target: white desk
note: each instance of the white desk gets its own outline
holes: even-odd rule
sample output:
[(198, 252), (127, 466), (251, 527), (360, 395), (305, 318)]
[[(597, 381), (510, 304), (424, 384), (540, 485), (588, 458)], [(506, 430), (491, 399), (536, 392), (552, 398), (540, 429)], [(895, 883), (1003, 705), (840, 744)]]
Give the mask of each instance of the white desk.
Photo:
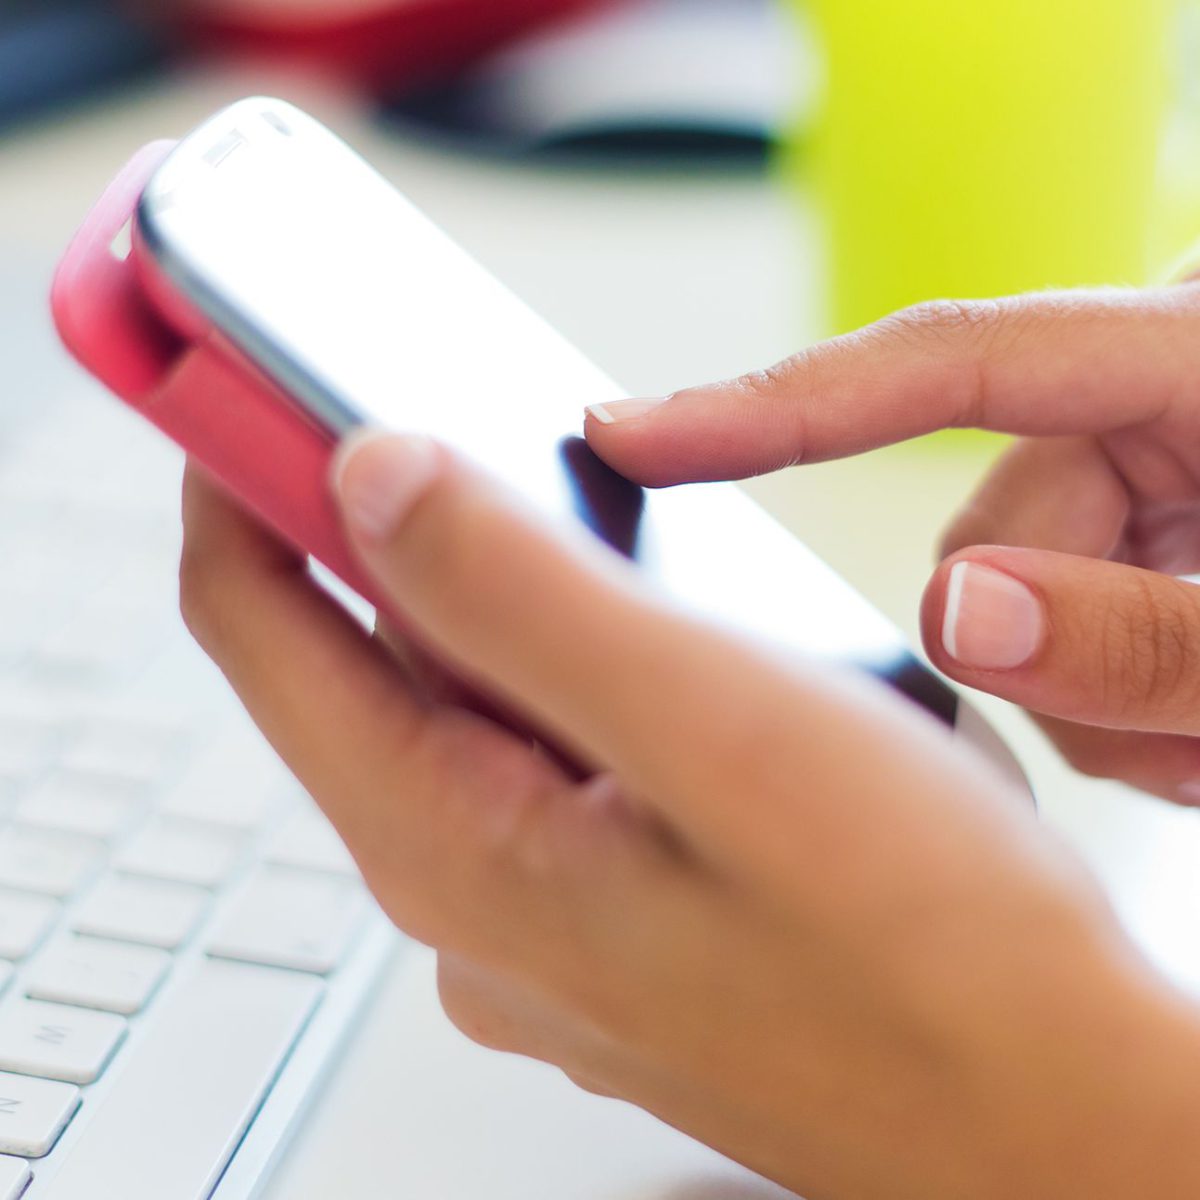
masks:
[[(805, 223), (788, 196), (751, 177), (640, 177), (524, 170), (447, 156), (368, 128), (341, 103), (269, 78), (198, 78), (112, 103), (68, 124), (54, 123), (0, 143), (0, 289), (12, 248), (48, 264), (120, 161), (146, 139), (183, 131), (224, 101), (252, 91), (279, 90), (331, 119), (464, 245), (636, 394), (652, 394), (770, 362), (802, 344), (813, 327), (803, 246)], [(400, 963), (270, 1187), (269, 1199), (436, 1197), (440, 1200), (761, 1200), (779, 1193), (627, 1107), (582, 1095), (549, 1069), (477, 1050), (453, 1033), (437, 1009), (427, 956)], [(850, 463), (809, 468), (754, 485), (752, 490), (911, 634), (936, 530), (981, 468), (989, 450), (978, 446), (956, 451), (904, 448)], [(1151, 950), (1190, 984), (1200, 982), (1199, 824), (1197, 818), (1066, 773), (1023, 718), (989, 704), (1031, 771), (1048, 821), (1062, 829), (1106, 879), (1121, 910)]]

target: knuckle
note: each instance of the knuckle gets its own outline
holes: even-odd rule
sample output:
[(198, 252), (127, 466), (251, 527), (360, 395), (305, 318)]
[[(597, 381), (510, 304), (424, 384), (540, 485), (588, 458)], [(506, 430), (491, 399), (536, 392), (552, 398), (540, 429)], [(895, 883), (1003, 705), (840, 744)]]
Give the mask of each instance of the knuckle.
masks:
[(877, 328), (885, 336), (898, 338), (904, 346), (942, 361), (950, 375), (946, 387), (954, 404), (955, 424), (962, 427), (989, 427), (995, 363), (1004, 359), (1024, 333), (1026, 324), (1034, 319), (1016, 298), (970, 300), (938, 299), (921, 302), (885, 318)]
[(959, 343), (964, 335), (974, 335), (991, 330), (1006, 309), (1001, 300), (973, 300), (935, 299), (921, 302), (901, 310), (884, 320), (881, 325), (889, 331), (921, 342), (940, 341), (948, 345)]
[(618, 1093), (589, 1075), (573, 1069), (562, 1068), (562, 1073), (572, 1085), (586, 1093), (605, 1099), (618, 1099)]
[(756, 464), (756, 472), (763, 473), (800, 465), (805, 461), (809, 429), (809, 416), (817, 400), (828, 392), (827, 382), (836, 377), (834, 365), (846, 348), (837, 339), (799, 352), (772, 365), (754, 370), (731, 382), (738, 395), (753, 411), (748, 414), (748, 420), (765, 423), (773, 432), (777, 446), (774, 457)]
[(438, 821), (425, 832), (424, 851), (429, 864), (438, 864), (436, 876), (431, 875), (427, 894), (417, 897), (406, 883), (394, 906), (407, 929), (417, 923), (421, 939), (473, 958), (500, 961), (513, 970), (539, 972), (549, 969), (546, 944), (564, 949), (571, 943), (563, 933), (573, 911), (570, 872), (555, 838), (556, 811), (562, 809), (560, 786), (548, 766), (543, 773), (519, 741), (488, 733), (477, 719), (463, 715), (426, 722), (407, 740), (403, 755), (408, 768), (438, 800)]
[[(519, 743), (507, 744), (497, 739), (489, 748), (486, 765), (486, 780), (463, 768), (464, 759), (478, 743), (476, 722), (467, 719), (452, 723), (442, 723), (432, 728), (424, 746), (424, 766), (429, 778), (441, 781), (441, 790), (446, 797), (445, 820), (439, 832), (445, 843), (438, 848), (450, 862), (455, 849), (468, 858), (482, 889), (489, 880), (498, 880), (534, 857), (530, 848), (539, 844), (547, 810), (552, 802), (550, 788), (531, 776), (528, 761)], [(494, 800), (481, 812), (477, 797), (487, 782)]]
[(512, 1026), (491, 1004), (484, 992), (458, 961), (442, 956), (438, 960), (437, 983), (440, 1004), (448, 1020), (464, 1036), (474, 1043), (487, 1049), (503, 1052), (518, 1052), (519, 1048)]
[(191, 542), (185, 541), (179, 568), (179, 607), (184, 624), (195, 640), (207, 650), (219, 644), (221, 621), (218, 616), (221, 607), (218, 587), (209, 557), (197, 550)]
[(811, 355), (802, 352), (771, 365), (753, 370), (739, 377), (736, 383), (750, 398), (777, 399), (781, 391), (792, 391), (802, 384), (809, 371)]

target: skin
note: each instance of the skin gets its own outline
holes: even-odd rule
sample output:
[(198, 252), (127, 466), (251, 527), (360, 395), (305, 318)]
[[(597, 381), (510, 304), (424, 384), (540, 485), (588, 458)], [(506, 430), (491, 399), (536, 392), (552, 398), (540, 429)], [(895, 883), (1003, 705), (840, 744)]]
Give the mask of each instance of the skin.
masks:
[[(813, 1200), (1057, 1200), (1200, 1195), (1200, 1161), (1190, 1150), (1200, 1098), (1200, 1014), (1130, 946), (1089, 875), (980, 758), (873, 682), (789, 659), (670, 608), (616, 554), (534, 515), (478, 468), (418, 436), (371, 437), (343, 449), (331, 487), (351, 544), (405, 629), (372, 637), (312, 582), (303, 561), (253, 524), (193, 467), (185, 483), (184, 616), (273, 744), (338, 827), (383, 906), (400, 927), (439, 950), (441, 996), (453, 1021), (482, 1044), (551, 1061), (587, 1088), (628, 1099)], [(1190, 666), (1200, 644), (1200, 604), (1173, 578), (1200, 544), (1200, 404), (1189, 399), (1200, 370), (1200, 291), (1187, 286), (1158, 293), (1075, 294), (916, 309), (737, 381), (682, 392), (635, 420), (587, 426), (595, 450), (645, 484), (734, 477), (848, 453), (946, 426), (977, 425), (1024, 434), (953, 527), (924, 603), (929, 653), (950, 675), (1038, 710), (1073, 760), (1171, 796), (1200, 775), (1200, 707)], [(999, 567), (1034, 586), (1051, 619), (1032, 661), (1010, 672), (964, 673), (937, 639), (949, 563), (965, 556)], [(496, 702), (489, 717), (464, 700), (464, 685)]]

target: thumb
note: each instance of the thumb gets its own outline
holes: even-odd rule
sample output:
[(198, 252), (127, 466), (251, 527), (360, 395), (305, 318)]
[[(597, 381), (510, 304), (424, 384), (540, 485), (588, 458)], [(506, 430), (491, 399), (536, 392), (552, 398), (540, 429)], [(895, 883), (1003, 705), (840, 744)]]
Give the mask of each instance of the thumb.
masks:
[(619, 472), (646, 486), (747, 477), (797, 464), (841, 457), (949, 427), (974, 427), (1028, 435), (1094, 434), (1151, 420), (1187, 394), (1199, 365), (1200, 287), (1146, 291), (1049, 293), (996, 301), (926, 303), (899, 313), (861, 331), (816, 345), (773, 367), (718, 384), (687, 389), (660, 400), (624, 400), (591, 407), (587, 413), (586, 432), (591, 448)]
[(1106, 561), (1041, 550), (973, 546), (940, 565), (926, 592), (921, 619), (926, 649), (937, 666), (958, 681), (1009, 700), (1041, 714), (1109, 728), (1200, 735), (1200, 587), (1167, 575)]
[(611, 769), (637, 796), (651, 796), (677, 827), (724, 844), (743, 816), (710, 792), (716, 749), (705, 760), (685, 752), (690, 745), (730, 743), (730, 763), (742, 763), (741, 745), (763, 725), (758, 708), (779, 711), (778, 689), (796, 690), (781, 674), (773, 691), (742, 645), (678, 614), (648, 590), (631, 565), (599, 540), (544, 521), (516, 496), (446, 447), (419, 436), (365, 432), (352, 436), (338, 449), (331, 482), (350, 548), (386, 595), (408, 631), (469, 685), (548, 736), (574, 760)]

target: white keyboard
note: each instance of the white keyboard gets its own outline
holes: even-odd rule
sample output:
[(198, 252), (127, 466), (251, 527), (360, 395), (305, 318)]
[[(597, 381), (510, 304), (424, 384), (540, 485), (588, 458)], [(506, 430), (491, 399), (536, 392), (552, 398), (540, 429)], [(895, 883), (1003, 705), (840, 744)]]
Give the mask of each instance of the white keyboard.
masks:
[(180, 457), (154, 433), (67, 368), (40, 322), (16, 378), (25, 390), (0, 406), (0, 1200), (205, 1200), (238, 1200), (254, 1190), (397, 942), (335, 834), (258, 735), (181, 626), (175, 601)]

